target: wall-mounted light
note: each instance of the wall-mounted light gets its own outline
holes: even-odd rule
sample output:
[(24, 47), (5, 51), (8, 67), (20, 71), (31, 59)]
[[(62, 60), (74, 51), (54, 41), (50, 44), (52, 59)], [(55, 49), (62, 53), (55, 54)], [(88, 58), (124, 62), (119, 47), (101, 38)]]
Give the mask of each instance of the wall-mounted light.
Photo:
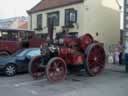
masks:
[(87, 6), (86, 8), (85, 8), (87, 12), (89, 9)]
[(96, 32), (96, 36), (99, 36), (99, 34), (100, 33)]

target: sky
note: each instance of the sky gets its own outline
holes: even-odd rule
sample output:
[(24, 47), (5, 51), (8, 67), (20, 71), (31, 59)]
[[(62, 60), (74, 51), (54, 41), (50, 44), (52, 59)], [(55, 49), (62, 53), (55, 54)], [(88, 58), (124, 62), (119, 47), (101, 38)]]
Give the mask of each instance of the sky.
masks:
[(30, 9), (39, 2), (42, 0), (0, 0), (0, 19), (2, 19), (18, 16), (27, 16), (26, 10), (29, 10)]

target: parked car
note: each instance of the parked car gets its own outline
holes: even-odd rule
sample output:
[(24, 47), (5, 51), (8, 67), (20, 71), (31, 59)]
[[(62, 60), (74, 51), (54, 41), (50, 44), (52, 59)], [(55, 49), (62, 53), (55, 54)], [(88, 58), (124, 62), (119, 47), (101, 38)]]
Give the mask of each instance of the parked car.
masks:
[(3, 73), (8, 76), (13, 76), (18, 72), (27, 72), (28, 70), (28, 64), (31, 59), (36, 56), (40, 55), (40, 48), (25, 48), (27, 49), (22, 49), (11, 55), (5, 58), (1, 58), (0, 61), (0, 73)]

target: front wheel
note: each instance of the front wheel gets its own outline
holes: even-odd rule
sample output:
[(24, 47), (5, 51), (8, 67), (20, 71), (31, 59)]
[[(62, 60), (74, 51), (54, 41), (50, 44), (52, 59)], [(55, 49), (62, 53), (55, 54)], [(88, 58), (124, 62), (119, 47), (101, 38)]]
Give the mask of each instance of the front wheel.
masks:
[(48, 63), (46, 67), (46, 75), (48, 80), (54, 83), (61, 81), (65, 79), (67, 73), (67, 69), (65, 61), (63, 59), (59, 57), (55, 57), (51, 59)]
[(29, 66), (29, 72), (31, 76), (35, 79), (37, 79), (43, 76), (44, 74), (44, 69), (45, 68), (41, 67), (41, 63), (43, 58), (41, 56), (37, 56), (35, 57), (30, 61)]
[(13, 64), (9, 64), (5, 67), (4, 71), (5, 75), (10, 76), (14, 76), (16, 73), (16, 66)]

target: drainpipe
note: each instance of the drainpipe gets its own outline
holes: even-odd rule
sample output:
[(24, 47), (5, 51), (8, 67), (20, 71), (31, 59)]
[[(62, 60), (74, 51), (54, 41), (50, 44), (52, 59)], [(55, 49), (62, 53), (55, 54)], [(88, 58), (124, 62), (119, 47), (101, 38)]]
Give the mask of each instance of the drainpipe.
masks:
[(32, 31), (32, 14), (30, 14), (30, 28)]

